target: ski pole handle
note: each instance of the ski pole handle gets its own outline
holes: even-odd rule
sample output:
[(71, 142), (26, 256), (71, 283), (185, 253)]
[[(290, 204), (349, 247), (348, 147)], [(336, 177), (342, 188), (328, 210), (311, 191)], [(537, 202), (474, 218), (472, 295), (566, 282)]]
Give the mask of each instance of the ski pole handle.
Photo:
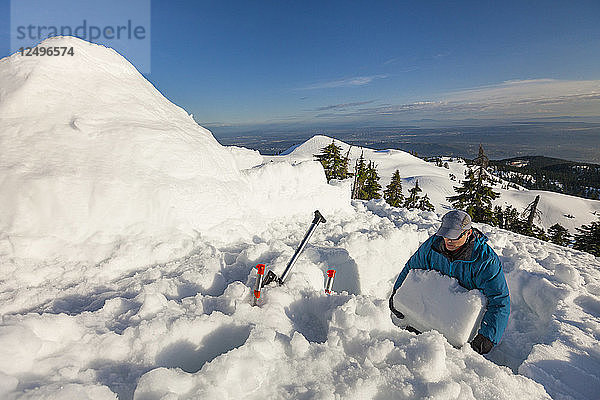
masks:
[(331, 269), (327, 271), (327, 274), (328, 278), (326, 283), (325, 292), (330, 295), (333, 284), (334, 278), (337, 270)]
[(325, 223), (326, 221), (326, 220), (319, 211), (320, 210), (317, 210), (313, 213), (315, 214), (312, 224), (318, 224), (322, 222)]

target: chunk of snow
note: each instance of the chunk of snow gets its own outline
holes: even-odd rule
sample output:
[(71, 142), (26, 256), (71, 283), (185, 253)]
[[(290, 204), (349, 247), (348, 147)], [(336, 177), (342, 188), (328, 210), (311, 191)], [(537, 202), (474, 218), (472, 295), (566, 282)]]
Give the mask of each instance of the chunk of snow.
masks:
[(433, 328), (443, 334), (452, 345), (459, 347), (465, 344), (476, 335), (485, 311), (486, 298), (479, 290), (468, 290), (461, 286), (456, 279), (443, 275), (437, 271), (417, 270), (410, 270), (405, 280), (394, 296), (394, 307), (406, 316), (402, 322), (424, 332)]

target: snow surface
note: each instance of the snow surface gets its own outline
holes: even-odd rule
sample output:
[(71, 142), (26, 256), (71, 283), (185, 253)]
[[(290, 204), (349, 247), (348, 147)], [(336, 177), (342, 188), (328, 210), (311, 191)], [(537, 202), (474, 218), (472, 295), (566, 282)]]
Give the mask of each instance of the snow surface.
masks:
[(434, 270), (410, 270), (405, 280), (394, 296), (393, 300), (395, 309), (403, 313), (405, 317), (401, 322), (403, 326), (409, 325), (422, 332), (433, 329), (442, 333), (449, 343), (456, 347), (461, 347), (476, 335), (485, 311), (486, 300), (483, 294), (478, 290), (468, 290), (462, 287), (455, 278), (448, 277)]
[[(440, 225), (439, 213), (391, 208), (382, 201), (350, 202), (347, 181), (328, 185), (319, 164), (311, 161), (266, 158), (246, 149), (221, 147), (209, 132), (197, 126), (187, 114), (160, 96), (126, 61), (111, 50), (70, 38), (57, 38), (44, 44), (75, 46), (73, 64), (58, 58), (21, 58), (14, 56), (0, 60), (0, 355), (0, 398), (5, 399), (220, 399), (224, 398), (375, 399), (596, 399), (600, 389), (600, 260), (591, 255), (479, 224), (502, 261), (511, 293), (511, 317), (502, 342), (485, 358), (466, 346), (457, 350), (436, 330), (416, 335), (396, 327), (390, 319), (387, 300), (396, 277), (409, 257)], [(265, 287), (259, 307), (250, 306), (257, 262), (280, 274), (303, 237), (317, 207), (328, 220), (317, 229), (284, 286)], [(414, 177), (427, 175), (444, 190), (448, 184), (428, 172), (431, 166), (399, 151), (388, 153), (412, 166)], [(325, 270), (337, 269), (333, 295), (324, 294)]]

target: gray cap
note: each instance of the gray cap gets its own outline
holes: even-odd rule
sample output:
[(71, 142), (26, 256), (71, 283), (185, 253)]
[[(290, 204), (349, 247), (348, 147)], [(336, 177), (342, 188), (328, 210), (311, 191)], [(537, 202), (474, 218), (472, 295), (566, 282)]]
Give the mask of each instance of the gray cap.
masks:
[(444, 237), (450, 239), (456, 239), (465, 231), (471, 228), (471, 218), (468, 213), (460, 210), (452, 210), (445, 214), (442, 218), (442, 223), (440, 227), (436, 233), (436, 235)]

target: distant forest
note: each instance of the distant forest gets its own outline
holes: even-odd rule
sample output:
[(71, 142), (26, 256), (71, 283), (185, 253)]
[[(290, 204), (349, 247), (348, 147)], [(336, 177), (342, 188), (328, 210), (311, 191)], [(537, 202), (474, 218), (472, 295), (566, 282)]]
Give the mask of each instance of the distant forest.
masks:
[(587, 163), (576, 162), (541, 156), (525, 156), (500, 160), (490, 160), (489, 168), (494, 174), (503, 179), (530, 189), (552, 191), (592, 199), (600, 199), (600, 165)]

